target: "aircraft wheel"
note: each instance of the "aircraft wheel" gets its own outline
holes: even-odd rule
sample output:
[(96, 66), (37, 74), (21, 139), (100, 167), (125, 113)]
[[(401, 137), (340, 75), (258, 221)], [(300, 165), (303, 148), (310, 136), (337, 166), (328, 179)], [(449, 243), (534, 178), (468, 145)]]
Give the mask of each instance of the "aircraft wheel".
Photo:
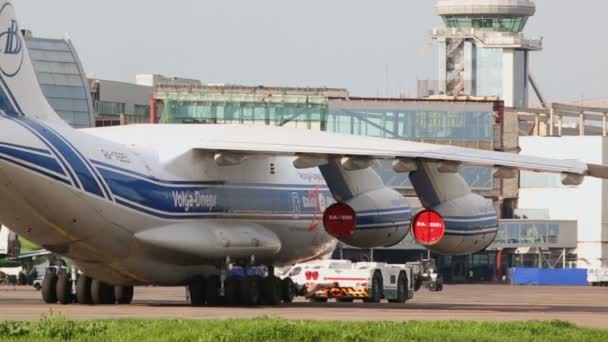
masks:
[(296, 295), (296, 290), (295, 285), (293, 281), (290, 277), (288, 277), (281, 280), (281, 295), (283, 302), (287, 303), (291, 303), (295, 297)]
[(368, 298), (364, 299), (364, 302), (369, 303), (378, 303), (381, 301), (383, 293), (383, 289), (382, 278), (381, 274), (377, 271), (376, 271), (373, 276), (372, 281), (372, 288)]
[(102, 304), (103, 305), (114, 304), (115, 302), (114, 290), (113, 286), (111, 286), (101, 281), (95, 279), (91, 281), (91, 295), (93, 304), (98, 305)]
[(231, 276), (226, 278), (224, 285), (226, 304), (230, 306), (238, 306), (240, 303), (240, 293), (243, 282), (241, 277)]
[(126, 304), (131, 304), (132, 300), (133, 300), (134, 290), (133, 286), (115, 286), (114, 289), (114, 295), (117, 303), (119, 304), (128, 305)]
[(422, 276), (418, 275), (417, 274), (414, 278), (414, 291), (418, 291), (422, 286), (423, 284), (423, 280)]
[(402, 271), (399, 275), (397, 282), (397, 298), (395, 299), (389, 299), (390, 304), (391, 303), (405, 303), (407, 299), (407, 291), (408, 293), (407, 284), (407, 275), (403, 272)]
[(45, 303), (52, 304), (57, 302), (57, 294), (56, 290), (57, 280), (58, 277), (56, 273), (51, 271), (47, 271), (44, 276), (41, 293), (42, 293), (42, 297)]
[(72, 303), (73, 300), (72, 295), (72, 282), (69, 275), (66, 271), (60, 271), (57, 277), (56, 286), (56, 297), (59, 302), (64, 305)]
[(260, 293), (259, 289), (260, 285), (260, 278), (257, 276), (246, 276), (241, 280), (240, 295), (240, 303), (246, 306), (253, 306), (258, 304), (259, 300)]
[(352, 298), (337, 298), (337, 302), (344, 303), (351, 303), (355, 300)]
[(206, 295), (205, 281), (203, 277), (198, 276), (193, 278), (189, 285), (189, 290), (191, 305), (194, 306), (203, 306), (205, 302), (205, 293)]
[(281, 283), (280, 279), (273, 275), (269, 275), (269, 276), (263, 279), (261, 283), (261, 303), (264, 305), (269, 305), (274, 306), (279, 304), (281, 300)]
[[(208, 306), (217, 306), (221, 304), (222, 298), (219, 293), (220, 285), (220, 280), (219, 276), (212, 276), (207, 278), (205, 283), (204, 291), (204, 295)], [(191, 299), (192, 297), (192, 291), (191, 293)]]
[(91, 293), (91, 278), (82, 274), (77, 278), (76, 287), (76, 298), (78, 303), (84, 305), (89, 305), (93, 304)]
[(324, 303), (328, 302), (328, 298), (319, 297), (315, 297), (310, 299), (311, 302), (320, 303)]

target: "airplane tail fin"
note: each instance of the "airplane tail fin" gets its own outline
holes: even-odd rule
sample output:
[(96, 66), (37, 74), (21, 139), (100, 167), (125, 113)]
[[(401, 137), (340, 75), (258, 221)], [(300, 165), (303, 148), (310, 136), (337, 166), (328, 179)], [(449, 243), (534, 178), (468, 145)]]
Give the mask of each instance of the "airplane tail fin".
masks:
[(15, 14), (15, 10), (11, 1), (0, 0), (0, 110), (4, 115), (15, 116), (24, 116), (52, 122), (64, 123), (48, 103), (40, 87), (21, 31)]

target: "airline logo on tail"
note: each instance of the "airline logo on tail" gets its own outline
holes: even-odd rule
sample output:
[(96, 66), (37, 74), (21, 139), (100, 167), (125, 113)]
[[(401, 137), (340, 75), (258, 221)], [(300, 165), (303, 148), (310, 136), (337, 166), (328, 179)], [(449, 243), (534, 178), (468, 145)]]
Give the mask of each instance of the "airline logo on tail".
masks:
[(19, 30), (18, 24), (15, 18), (15, 13), (12, 4), (7, 2), (0, 9), (0, 70), (5, 77), (13, 77), (18, 74), (22, 67), (24, 56), (24, 51), (23, 40)]

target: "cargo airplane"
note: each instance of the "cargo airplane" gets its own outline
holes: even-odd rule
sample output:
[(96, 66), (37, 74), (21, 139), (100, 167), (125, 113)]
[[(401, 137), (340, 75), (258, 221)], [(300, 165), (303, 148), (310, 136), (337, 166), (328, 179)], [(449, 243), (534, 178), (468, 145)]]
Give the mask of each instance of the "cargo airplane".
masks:
[[(561, 173), (566, 184), (580, 184), (585, 176), (608, 178), (608, 167), (586, 163), (429, 144), (276, 127), (237, 125), (135, 125), (78, 130), (71, 128), (52, 110), (40, 88), (11, 1), (0, 0), (0, 221), (24, 237), (53, 252), (71, 258), (80, 271), (73, 290), (68, 272), (47, 273), (42, 291), (45, 302), (71, 303), (73, 293), (80, 304), (130, 303), (134, 285), (188, 286), (193, 306), (222, 304), (254, 305), (261, 302), (272, 305), (292, 299), (291, 284), (275, 277), (271, 268), (317, 258), (332, 252), (337, 240), (362, 249), (398, 244), (411, 230), (416, 241), (434, 252), (456, 255), (472, 253), (485, 249), (497, 236), (498, 216), (492, 203), (473, 192), (457, 172), (462, 165), (491, 166), (507, 177), (521, 170)], [(372, 166), (380, 160), (391, 160), (396, 173), (407, 173), (425, 210), (414, 213), (403, 196), (385, 185)], [(264, 274), (247, 271), (265, 265), (269, 271)], [(230, 271), (235, 264), (246, 271), (238, 276)]]

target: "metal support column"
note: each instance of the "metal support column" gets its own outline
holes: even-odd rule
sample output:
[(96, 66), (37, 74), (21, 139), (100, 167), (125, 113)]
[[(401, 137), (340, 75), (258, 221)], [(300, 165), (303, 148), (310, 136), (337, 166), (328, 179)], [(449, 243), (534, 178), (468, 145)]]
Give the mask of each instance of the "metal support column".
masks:
[(539, 113), (535, 113), (534, 125), (535, 125), (534, 131), (534, 135), (536, 136), (540, 136), (541, 135), (540, 124), (540, 115)]
[(607, 121), (608, 112), (604, 112), (602, 118), (603, 135), (605, 138), (608, 134)]
[(580, 136), (584, 136), (585, 134), (585, 116), (584, 111), (581, 111), (579, 114), (579, 134)]
[(562, 136), (563, 120), (563, 114), (559, 113), (558, 116), (558, 136), (560, 137)]

